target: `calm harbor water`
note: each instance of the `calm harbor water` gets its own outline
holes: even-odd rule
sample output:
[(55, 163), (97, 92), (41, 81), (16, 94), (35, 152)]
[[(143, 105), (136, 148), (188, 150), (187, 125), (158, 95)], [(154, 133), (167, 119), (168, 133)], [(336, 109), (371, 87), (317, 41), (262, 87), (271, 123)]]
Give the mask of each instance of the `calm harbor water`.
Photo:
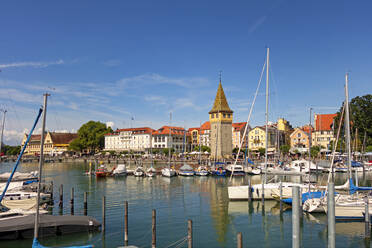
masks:
[[(46, 246), (59, 246), (93, 244), (97, 247), (114, 247), (123, 246), (124, 241), (124, 200), (129, 202), (129, 245), (135, 245), (139, 247), (151, 247), (151, 209), (157, 209), (157, 247), (187, 247), (187, 243), (171, 245), (187, 236), (187, 219), (193, 219), (193, 231), (194, 247), (236, 247), (236, 236), (239, 231), (243, 233), (243, 247), (290, 247), (292, 238), (291, 211), (285, 211), (281, 217), (277, 203), (273, 201), (266, 201), (265, 208), (262, 208), (261, 202), (253, 202), (251, 206), (246, 202), (228, 202), (227, 186), (231, 184), (236, 185), (247, 184), (249, 177), (235, 178), (229, 183), (228, 178), (206, 177), (182, 177), (166, 178), (159, 176), (155, 178), (138, 178), (131, 176), (116, 178), (109, 178), (97, 179), (83, 174), (89, 167), (85, 164), (73, 164), (45, 164), (43, 173), (46, 181), (54, 180), (54, 197), (56, 204), (58, 200), (58, 189), (60, 184), (64, 184), (64, 214), (70, 214), (70, 189), (74, 186), (75, 194), (75, 215), (83, 215), (83, 193), (88, 191), (88, 215), (92, 216), (101, 221), (102, 209), (102, 196), (106, 195), (106, 233), (104, 238), (101, 232), (75, 234), (41, 239), (41, 243)], [(302, 224), (302, 243), (304, 247), (325, 247), (327, 243), (327, 235), (326, 216), (304, 214)], [(364, 223), (336, 223), (336, 247), (370, 247), (364, 240)], [(0, 241), (0, 247), (31, 247), (32, 240), (18, 240), (16, 241)], [(22, 164), (18, 171), (25, 172), (37, 170), (38, 164)], [(372, 174), (360, 175), (359, 181), (361, 185), (370, 185), (372, 181)], [(0, 164), (0, 172), (10, 171), (13, 164)], [(336, 184), (343, 184), (346, 179), (346, 174), (336, 176)], [(252, 183), (260, 183), (261, 176), (252, 176)], [(59, 214), (58, 204), (54, 205), (53, 214)], [(327, 176), (319, 176), (316, 180), (325, 182)], [(280, 178), (287, 181), (299, 179), (292, 177)]]

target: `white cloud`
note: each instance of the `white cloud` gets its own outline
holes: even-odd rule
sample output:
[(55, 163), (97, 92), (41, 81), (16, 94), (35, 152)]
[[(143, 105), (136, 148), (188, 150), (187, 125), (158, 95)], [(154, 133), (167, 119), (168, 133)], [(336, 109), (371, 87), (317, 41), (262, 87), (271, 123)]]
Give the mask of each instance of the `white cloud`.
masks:
[(126, 88), (136, 88), (141, 87), (144, 85), (152, 85), (163, 84), (174, 85), (186, 88), (192, 88), (196, 87), (205, 86), (208, 84), (208, 80), (205, 78), (200, 77), (188, 78), (173, 78), (167, 77), (157, 74), (145, 74), (141, 75), (132, 77), (124, 78), (121, 79), (117, 82), (118, 86)]
[(109, 127), (113, 128), (115, 126), (114, 122), (110, 121), (108, 122), (106, 122), (106, 127), (108, 128)]
[(12, 130), (6, 130), (5, 128), (4, 133), (4, 143), (8, 145), (19, 145), (21, 142), (24, 134), (26, 130), (22, 131)]
[(60, 60), (49, 62), (17, 62), (5, 64), (0, 64), (0, 69), (3, 68), (9, 68), (16, 67), (14, 68), (21, 67), (35, 67), (40, 68), (47, 67), (53, 65), (59, 65), (64, 64), (64, 61), (60, 59)]

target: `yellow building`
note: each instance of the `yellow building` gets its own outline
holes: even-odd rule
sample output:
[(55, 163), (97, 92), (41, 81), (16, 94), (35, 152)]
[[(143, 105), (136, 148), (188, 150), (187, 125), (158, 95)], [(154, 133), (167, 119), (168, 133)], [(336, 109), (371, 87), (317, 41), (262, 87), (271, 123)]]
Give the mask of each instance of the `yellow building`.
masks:
[(292, 130), (292, 127), (288, 121), (283, 118), (279, 118), (277, 122), (277, 127), (279, 131), (282, 131), (286, 132)]
[[(250, 130), (249, 135), (249, 149), (255, 151), (256, 151), (261, 148), (265, 149), (266, 145), (266, 131), (265, 126), (258, 126)], [(268, 152), (271, 152), (275, 151), (276, 143), (276, 137), (275, 139), (276, 133), (276, 128), (272, 127), (273, 126), (268, 126)]]
[[(63, 133), (47, 132), (44, 137), (44, 154), (52, 155), (56, 154), (60, 154), (67, 151), (68, 147), (72, 140), (76, 139), (79, 136), (75, 133)], [(32, 135), (28, 145), (25, 150), (25, 155), (36, 155), (40, 154), (40, 148), (41, 134), (37, 135)], [(29, 135), (25, 134), (22, 141), (22, 149)]]

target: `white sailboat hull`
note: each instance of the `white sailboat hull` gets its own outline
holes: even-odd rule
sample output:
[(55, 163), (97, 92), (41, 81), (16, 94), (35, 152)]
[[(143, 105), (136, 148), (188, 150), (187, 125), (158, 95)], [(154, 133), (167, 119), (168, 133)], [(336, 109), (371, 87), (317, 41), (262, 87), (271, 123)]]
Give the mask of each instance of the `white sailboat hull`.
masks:
[[(248, 192), (249, 190), (247, 185), (243, 186), (232, 186), (228, 187), (228, 192), (229, 200), (248, 200)], [(274, 200), (278, 195), (278, 193), (280, 190), (280, 183), (269, 183), (264, 185), (264, 199), (270, 200)], [(282, 183), (283, 191), (283, 196), (287, 196), (285, 198), (291, 197), (292, 195), (292, 187), (294, 186), (298, 186), (304, 188), (309, 187), (303, 184), (293, 183)], [(256, 184), (251, 186), (252, 188), (252, 200), (258, 200), (262, 199), (262, 184)]]
[(162, 176), (168, 177), (171, 177), (176, 176), (176, 171), (168, 168), (164, 168), (161, 170)]

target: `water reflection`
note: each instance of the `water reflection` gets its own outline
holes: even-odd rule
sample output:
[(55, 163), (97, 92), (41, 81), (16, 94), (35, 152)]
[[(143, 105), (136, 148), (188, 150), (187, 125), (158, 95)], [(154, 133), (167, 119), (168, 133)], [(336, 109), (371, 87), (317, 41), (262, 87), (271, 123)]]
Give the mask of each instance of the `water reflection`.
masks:
[[(247, 184), (250, 179), (253, 185), (261, 183), (261, 176), (234, 177), (231, 181), (227, 178), (219, 177), (177, 177), (167, 178), (159, 176), (152, 178), (138, 178), (131, 176), (116, 178), (106, 178), (98, 179), (83, 175), (84, 171), (88, 170), (88, 165), (82, 164), (46, 164), (45, 169), (46, 180), (53, 180), (55, 187), (55, 200), (58, 200), (58, 189), (60, 184), (64, 184), (64, 204), (63, 211), (66, 215), (70, 210), (70, 188), (75, 187), (75, 214), (79, 215), (83, 214), (83, 193), (88, 191), (88, 214), (100, 220), (101, 216), (102, 197), (106, 195), (107, 209), (107, 228), (104, 240), (101, 233), (69, 235), (64, 237), (56, 237), (44, 239), (42, 244), (49, 245), (94, 243), (96, 247), (115, 247), (123, 245), (123, 226), (124, 202), (129, 201), (129, 244), (148, 247), (151, 243), (151, 209), (157, 209), (157, 241), (159, 247), (166, 247), (173, 242), (185, 236), (187, 231), (187, 219), (192, 219), (194, 224), (194, 243), (196, 247), (236, 247), (236, 232), (243, 232), (244, 243), (257, 247), (286, 247), (291, 246), (291, 210), (280, 214), (279, 204), (275, 201), (266, 201), (264, 207), (260, 201), (246, 202), (232, 202), (228, 200), (227, 186)], [(303, 245), (311, 247), (325, 247), (327, 238), (326, 231), (326, 215), (305, 215), (301, 225), (302, 229)], [(352, 225), (336, 223), (337, 246), (362, 246), (364, 232), (363, 223), (356, 223)], [(299, 181), (299, 176), (278, 176), (269, 175), (267, 180), (271, 182), (288, 181)], [(0, 247), (30, 247), (31, 241), (6, 242), (0, 241)], [(372, 173), (359, 175), (360, 185), (371, 185), (372, 179)], [(309, 179), (325, 185), (327, 180), (327, 175), (314, 175)], [(37, 164), (21, 165), (21, 172), (31, 171), (37, 169)], [(346, 180), (347, 174), (337, 174), (335, 180), (336, 184), (343, 184)], [(11, 164), (0, 166), (0, 171), (10, 171)], [(53, 210), (54, 214), (58, 214), (58, 203)]]

